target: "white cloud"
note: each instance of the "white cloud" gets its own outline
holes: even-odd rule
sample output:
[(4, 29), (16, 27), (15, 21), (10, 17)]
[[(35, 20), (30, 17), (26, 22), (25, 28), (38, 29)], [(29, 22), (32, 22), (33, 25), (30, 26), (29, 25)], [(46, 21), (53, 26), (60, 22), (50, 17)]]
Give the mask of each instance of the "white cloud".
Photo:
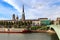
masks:
[[(3, 3), (4, 4), (0, 3), (0, 20), (4, 19), (4, 20), (8, 19), (12, 19), (12, 14), (16, 14), (17, 17), (17, 15), (20, 16), (20, 14), (17, 10), (12, 7), (13, 6), (8, 5), (4, 6), (6, 5)], [(10, 7), (9, 8), (9, 6), (10, 6)], [(19, 16), (19, 18), (20, 18), (20, 17)]]
[[(55, 17), (60, 17), (60, 13), (59, 9), (60, 11), (60, 6), (56, 5), (51, 5), (57, 2), (60, 2), (60, 0), (17, 0), (19, 1), (15, 0), (3, 0), (5, 1), (12, 5), (21, 13), (22, 13), (22, 9), (21, 5), (24, 4), (26, 4), (24, 5), (28, 8), (25, 8), (26, 16), (26, 18), (30, 19), (34, 19), (32, 18), (36, 19), (34, 18), (46, 17), (53, 19), (57, 18)], [(19, 3), (20, 2), (22, 3)]]
[(10, 4), (11, 5), (21, 13), (22, 9), (21, 9), (19, 5), (18, 7), (17, 1), (13, 0), (3, 0), (6, 2)]
[(10, 19), (2, 17), (1, 16), (0, 20), (10, 20)]

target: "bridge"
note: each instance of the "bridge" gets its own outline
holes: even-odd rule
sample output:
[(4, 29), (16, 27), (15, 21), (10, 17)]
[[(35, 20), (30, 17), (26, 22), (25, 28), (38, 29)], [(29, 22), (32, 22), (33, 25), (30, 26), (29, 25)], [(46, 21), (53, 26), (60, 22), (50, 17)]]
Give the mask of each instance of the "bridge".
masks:
[(59, 39), (60, 40), (60, 25), (48, 25), (48, 27), (53, 28), (55, 31)]

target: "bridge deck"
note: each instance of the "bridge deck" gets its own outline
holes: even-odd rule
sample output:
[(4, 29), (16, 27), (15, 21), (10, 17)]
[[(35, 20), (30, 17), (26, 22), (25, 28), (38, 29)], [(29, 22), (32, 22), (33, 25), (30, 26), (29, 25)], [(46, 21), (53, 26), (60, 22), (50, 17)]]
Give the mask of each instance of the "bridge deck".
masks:
[(52, 27), (55, 31), (59, 39), (60, 40), (60, 25), (49, 25), (51, 29)]

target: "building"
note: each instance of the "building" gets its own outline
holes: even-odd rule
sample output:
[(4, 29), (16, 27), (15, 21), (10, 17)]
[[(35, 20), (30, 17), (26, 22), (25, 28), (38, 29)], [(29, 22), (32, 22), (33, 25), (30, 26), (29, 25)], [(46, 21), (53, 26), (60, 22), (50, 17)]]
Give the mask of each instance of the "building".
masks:
[(25, 21), (25, 14), (24, 9), (24, 5), (23, 5), (22, 16), (21, 20), (24, 21)]
[(12, 20), (15, 20), (15, 14), (12, 15)]
[[(16, 17), (14, 13), (12, 16), (12, 20), (0, 20), (0, 21), (5, 22), (10, 22), (17, 23), (19, 21), (30, 23), (31, 23), (32, 26), (39, 26), (43, 24), (47, 24), (45, 25), (49, 24), (50, 20), (49, 22), (48, 18), (44, 18), (32, 19), (33, 20), (29, 19), (25, 19), (25, 14), (24, 10), (24, 6), (23, 4), (22, 12), (22, 16), (21, 21), (17, 15)], [(58, 20), (59, 20), (59, 19), (58, 18)]]
[(54, 22), (55, 25), (60, 25), (60, 17), (58, 17)]
[(41, 20), (35, 19), (33, 20), (32, 21), (32, 26), (39, 26), (40, 25), (40, 21)]
[(49, 25), (50, 24), (50, 20), (47, 19), (49, 18), (38, 18), (38, 19), (26, 20), (26, 21), (30, 22), (28, 21), (32, 22), (32, 26), (41, 26), (42, 24)]
[(20, 20), (19, 19), (18, 15), (16, 18), (16, 21)]

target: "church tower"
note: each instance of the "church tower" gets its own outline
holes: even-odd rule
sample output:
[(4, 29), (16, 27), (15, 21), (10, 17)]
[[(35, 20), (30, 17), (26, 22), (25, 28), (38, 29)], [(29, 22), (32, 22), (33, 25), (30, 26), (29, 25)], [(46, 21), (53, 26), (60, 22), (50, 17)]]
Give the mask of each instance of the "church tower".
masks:
[(15, 14), (12, 15), (12, 20), (16, 21), (15, 20)]
[(17, 15), (16, 20), (17, 22), (19, 18), (19, 17)]
[(24, 10), (24, 6), (23, 4), (22, 15), (22, 21), (25, 21), (25, 15)]

